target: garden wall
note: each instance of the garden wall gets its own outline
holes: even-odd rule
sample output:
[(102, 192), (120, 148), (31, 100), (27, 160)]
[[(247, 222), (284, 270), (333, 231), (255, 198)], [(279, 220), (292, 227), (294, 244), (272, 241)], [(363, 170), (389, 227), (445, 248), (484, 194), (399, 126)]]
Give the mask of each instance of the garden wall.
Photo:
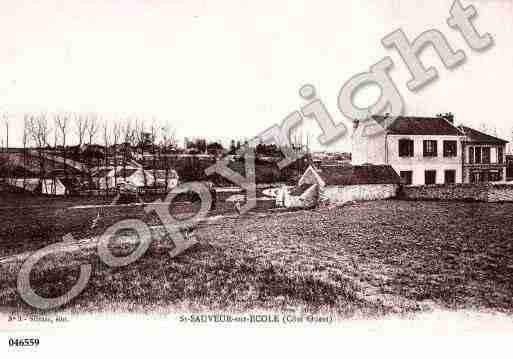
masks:
[(398, 185), (392, 184), (368, 184), (366, 185), (329, 186), (327, 186), (322, 190), (321, 197), (321, 201), (326, 201), (330, 203), (339, 203), (339, 204), (352, 201), (363, 201), (387, 199), (395, 197), (397, 193)]
[(441, 185), (407, 186), (403, 186), (398, 196), (403, 199), (418, 200), (465, 200), (491, 202), (513, 201), (513, 185), (499, 184), (484, 183), (482, 184), (463, 184)]

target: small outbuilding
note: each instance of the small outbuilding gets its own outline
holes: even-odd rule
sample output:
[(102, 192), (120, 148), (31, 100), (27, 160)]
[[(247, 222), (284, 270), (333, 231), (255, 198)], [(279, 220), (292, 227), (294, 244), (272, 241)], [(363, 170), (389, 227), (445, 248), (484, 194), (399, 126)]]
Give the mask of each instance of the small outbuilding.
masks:
[(395, 197), (401, 182), (400, 177), (390, 165), (369, 165), (364, 165), (354, 166), (342, 165), (326, 166), (319, 168), (310, 165), (299, 180), (296, 188), (318, 191), (318, 202), (323, 203), (336, 204), (340, 204), (351, 201), (377, 200)]

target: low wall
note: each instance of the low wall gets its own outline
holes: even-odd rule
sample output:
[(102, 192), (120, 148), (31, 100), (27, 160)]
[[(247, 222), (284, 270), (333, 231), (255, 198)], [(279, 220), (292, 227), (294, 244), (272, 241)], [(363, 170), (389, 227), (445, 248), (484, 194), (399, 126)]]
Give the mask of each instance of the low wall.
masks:
[(513, 201), (513, 185), (499, 184), (484, 183), (482, 184), (467, 184), (437, 185), (411, 186), (405, 186), (400, 190), (399, 197), (403, 199), (418, 200), (446, 200), (475, 201), (494, 202)]
[(392, 184), (371, 184), (367, 185), (359, 185), (337, 186), (326, 186), (322, 191), (320, 200), (323, 202), (336, 203), (343, 203), (353, 201), (362, 201), (386, 199), (395, 197), (398, 190), (398, 185)]
[(489, 186), (487, 194), (487, 201), (490, 202), (494, 202), (513, 201), (513, 185), (500, 184), (496, 185)]

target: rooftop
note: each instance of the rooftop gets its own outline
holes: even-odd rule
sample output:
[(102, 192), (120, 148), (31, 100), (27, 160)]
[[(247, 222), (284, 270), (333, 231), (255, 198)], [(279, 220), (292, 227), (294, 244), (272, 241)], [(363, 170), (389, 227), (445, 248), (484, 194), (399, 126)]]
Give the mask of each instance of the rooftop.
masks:
[(445, 118), (440, 116), (436, 117), (424, 117), (402, 116), (395, 117), (385, 116), (373, 116), (372, 118), (386, 130), (390, 134), (413, 135), (441, 135), (462, 136), (463, 134), (460, 130)]
[(400, 178), (393, 168), (388, 165), (371, 165), (349, 166), (328, 166), (322, 167), (317, 171), (321, 178), (322, 178), (326, 185), (351, 185), (374, 184), (400, 184)]
[(500, 144), (504, 144), (508, 142), (502, 139), (495, 137), (465, 126), (459, 126), (459, 129), (467, 136), (467, 140), (471, 142), (490, 143)]

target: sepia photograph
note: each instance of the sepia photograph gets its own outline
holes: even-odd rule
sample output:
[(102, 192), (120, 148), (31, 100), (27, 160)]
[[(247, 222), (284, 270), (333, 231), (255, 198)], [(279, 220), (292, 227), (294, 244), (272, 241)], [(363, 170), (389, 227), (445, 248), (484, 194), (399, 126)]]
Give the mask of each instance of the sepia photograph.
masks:
[(138, 357), (165, 354), (195, 356), (329, 356), (342, 352), (349, 356), (505, 356), (503, 347), (513, 331), (513, 114), (513, 0), (377, 0), (345, 1), (277, 0), (8, 0), (0, 3), (0, 232), (0, 346), (5, 354), (50, 357), (90, 355)]

